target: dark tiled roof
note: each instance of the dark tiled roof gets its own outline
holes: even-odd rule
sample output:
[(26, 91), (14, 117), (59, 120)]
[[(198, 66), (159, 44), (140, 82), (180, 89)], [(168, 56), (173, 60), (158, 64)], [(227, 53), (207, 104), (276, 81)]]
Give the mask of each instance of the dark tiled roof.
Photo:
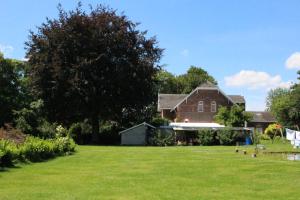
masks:
[(158, 110), (160, 111), (162, 109), (171, 109), (175, 107), (179, 102), (187, 96), (187, 94), (159, 94), (158, 97)]
[(253, 116), (253, 120), (252, 118), (251, 122), (276, 122), (276, 120), (274, 116), (269, 112), (264, 111), (260, 112), (262, 111), (247, 111), (247, 112), (252, 114)]
[(239, 95), (228, 95), (228, 97), (232, 99), (234, 103), (238, 103), (237, 104), (241, 103), (245, 103), (245, 100), (243, 96)]

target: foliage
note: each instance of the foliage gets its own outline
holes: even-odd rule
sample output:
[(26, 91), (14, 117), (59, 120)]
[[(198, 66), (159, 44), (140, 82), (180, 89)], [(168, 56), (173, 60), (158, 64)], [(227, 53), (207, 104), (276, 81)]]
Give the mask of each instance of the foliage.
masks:
[(24, 77), (26, 73), (26, 63), (24, 62), (11, 59), (5, 59), (1, 53), (0, 56), (0, 114), (1, 112), (0, 119), (0, 127), (5, 123), (9, 123), (13, 121), (13, 111), (21, 108), (29, 98), (27, 94), (26, 82)]
[(18, 145), (11, 141), (2, 139), (0, 141), (0, 166), (4, 167), (5, 166), (10, 166), (14, 164), (14, 162), (21, 161), (31, 161), (33, 162), (40, 161), (70, 153), (75, 151), (75, 143), (71, 138), (67, 137), (60, 137), (53, 139), (46, 139), (46, 140), (35, 137), (29, 136), (23, 143)]
[(222, 145), (232, 145), (236, 144), (237, 140), (237, 134), (234, 130), (227, 128), (223, 129), (217, 130), (217, 138), (221, 146)]
[(146, 106), (155, 101), (154, 88), (154, 76), (160, 68), (158, 64), (163, 50), (157, 47), (157, 40), (153, 37), (146, 36), (146, 31), (141, 31), (137, 29), (138, 24), (131, 22), (124, 14), (118, 15), (115, 10), (99, 5), (88, 13), (82, 10), (80, 3), (76, 10), (68, 12), (59, 7), (59, 19), (49, 19), (39, 27), (37, 33), (31, 32), (27, 44), (27, 54), (31, 68), (33, 90), (37, 96), (43, 99), (49, 120), (67, 124), (89, 118), (93, 129), (93, 135), (97, 137), (99, 130), (99, 120), (119, 120), (124, 110), (142, 110)]
[(159, 93), (181, 94), (189, 93), (201, 84), (207, 82), (207, 81), (213, 83), (213, 84), (217, 84), (216, 80), (210, 75), (202, 68), (194, 66), (190, 66), (190, 67), (187, 72), (187, 73), (177, 76), (176, 76), (165, 70), (160, 70), (156, 75), (157, 89)]
[(194, 66), (190, 66), (186, 74), (181, 75), (177, 78), (180, 86), (181, 85), (182, 86), (180, 94), (181, 93), (189, 93), (201, 84), (206, 82), (210, 82), (214, 84), (217, 84), (216, 80), (211, 76), (203, 69), (199, 67)]
[(40, 99), (30, 103), (28, 107), (25, 107), (19, 110), (14, 111), (16, 128), (19, 129), (26, 134), (30, 134), (35, 136), (39, 135), (37, 130), (38, 126), (44, 122), (46, 120), (41, 116), (43, 115), (43, 111), (42, 111), (44, 103), (41, 99)]
[[(295, 126), (299, 128), (300, 124), (300, 84), (296, 83), (289, 89), (282, 89), (278, 88), (269, 92), (267, 98), (268, 108), (276, 118), (277, 121), (281, 124), (285, 126)], [(298, 71), (298, 80), (300, 80), (300, 71)]]
[(253, 144), (255, 145), (260, 144), (261, 136), (262, 135), (264, 134), (259, 133), (261, 132), (255, 131), (251, 134), (251, 139)]
[(266, 134), (261, 134), (259, 136), (261, 141), (262, 140), (271, 140), (270, 136), (269, 136)]
[(249, 122), (253, 117), (251, 114), (244, 111), (243, 107), (237, 105), (233, 105), (230, 109), (226, 107), (222, 106), (219, 107), (218, 112), (215, 116), (216, 123), (217, 122), (226, 126), (235, 127), (243, 127), (245, 121)]
[(88, 120), (83, 120), (85, 121), (74, 123), (72, 124), (69, 129), (69, 135), (74, 139), (77, 144), (84, 144), (88, 143), (90, 137), (92, 133), (92, 128), (90, 124), (89, 125)]
[(163, 126), (165, 125), (166, 126), (171, 122), (167, 119), (165, 118), (161, 118), (159, 115), (159, 117), (155, 117), (151, 120), (150, 124), (156, 127)]
[(179, 82), (176, 76), (165, 70), (161, 69), (163, 70), (158, 71), (155, 78), (156, 78), (157, 86), (158, 93), (166, 93), (175, 94), (180, 93), (183, 91), (178, 91), (180, 90), (178, 89), (182, 87), (179, 85)]
[(214, 145), (218, 144), (217, 135), (216, 131), (211, 129), (200, 129), (202, 130), (198, 130), (198, 134), (197, 136), (199, 140), (200, 145)]
[(175, 140), (175, 136), (173, 132), (167, 131), (160, 129), (156, 129), (153, 133), (148, 136), (148, 142), (150, 145), (157, 146), (167, 146), (174, 145)]
[(119, 145), (120, 143), (120, 137), (119, 133), (121, 129), (120, 124), (114, 121), (103, 121), (100, 123), (100, 127), (99, 142), (97, 143), (107, 145)]
[(57, 129), (57, 124), (55, 123), (51, 123), (47, 121), (43, 120), (38, 126), (36, 129), (37, 133), (37, 136), (44, 139), (50, 138), (54, 138), (57, 137), (57, 132), (56, 127)]
[(287, 95), (291, 94), (290, 93), (290, 90), (285, 88), (274, 88), (276, 89), (271, 89), (268, 93), (266, 99), (266, 107), (268, 111), (272, 111), (274, 109), (273, 106), (274, 106), (274, 102), (275, 102), (277, 98)]
[(13, 165), (13, 164), (18, 157), (19, 152), (18, 151), (17, 147), (13, 142), (8, 140), (0, 139), (0, 167), (9, 166)]
[(272, 142), (273, 142), (276, 136), (280, 135), (280, 130), (278, 128), (278, 124), (274, 124), (276, 123), (272, 124), (268, 125), (269, 126), (265, 129), (264, 134), (267, 135), (271, 140), (272, 138)]

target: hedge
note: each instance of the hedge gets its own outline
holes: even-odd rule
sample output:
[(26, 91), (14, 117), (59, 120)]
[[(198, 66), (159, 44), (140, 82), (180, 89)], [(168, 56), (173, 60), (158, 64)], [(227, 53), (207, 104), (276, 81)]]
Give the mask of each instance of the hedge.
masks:
[(0, 141), (0, 166), (3, 167), (11, 166), (17, 162), (24, 162), (28, 161), (35, 162), (44, 160), (71, 153), (75, 151), (75, 142), (71, 138), (67, 137), (60, 137), (53, 139), (42, 139), (35, 137), (30, 136), (26, 138), (23, 144), (16, 144), (8, 140), (2, 139)]

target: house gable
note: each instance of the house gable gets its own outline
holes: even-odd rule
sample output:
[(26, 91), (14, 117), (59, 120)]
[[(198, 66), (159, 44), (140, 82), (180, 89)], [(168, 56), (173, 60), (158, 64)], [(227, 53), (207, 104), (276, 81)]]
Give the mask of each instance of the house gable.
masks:
[(219, 87), (209, 82), (207, 82), (200, 85), (200, 86), (193, 90), (190, 94), (185, 97), (174, 106), (171, 110), (172, 111), (174, 110), (179, 106), (185, 102), (188, 101), (188, 100), (193, 94), (198, 93), (200, 92), (198, 91), (218, 91), (220, 93), (233, 104), (237, 104), (230, 98), (232, 97), (227, 96)]
[[(214, 116), (216, 115), (219, 106), (223, 106), (230, 107), (235, 104), (233, 101), (228, 98), (223, 93), (218, 90), (214, 89), (208, 90), (205, 88), (198, 88), (196, 91), (191, 93), (188, 98), (185, 98), (185, 100), (179, 103), (175, 110), (176, 112), (176, 116), (178, 121), (199, 122), (210, 122), (208, 123), (214, 122)], [(200, 110), (199, 107), (199, 102), (201, 102), (200, 105), (203, 106)], [(216, 110), (212, 109), (215, 105), (216, 106)]]

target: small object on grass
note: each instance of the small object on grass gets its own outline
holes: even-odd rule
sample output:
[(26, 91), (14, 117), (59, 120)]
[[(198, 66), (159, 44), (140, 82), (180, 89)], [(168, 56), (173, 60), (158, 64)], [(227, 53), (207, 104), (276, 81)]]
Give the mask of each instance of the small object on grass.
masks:
[(246, 155), (247, 153), (247, 151), (245, 150), (243, 150), (243, 154)]
[(236, 148), (235, 151), (237, 153), (240, 151)]
[(256, 153), (253, 153), (252, 156), (254, 158), (258, 157), (257, 156)]

